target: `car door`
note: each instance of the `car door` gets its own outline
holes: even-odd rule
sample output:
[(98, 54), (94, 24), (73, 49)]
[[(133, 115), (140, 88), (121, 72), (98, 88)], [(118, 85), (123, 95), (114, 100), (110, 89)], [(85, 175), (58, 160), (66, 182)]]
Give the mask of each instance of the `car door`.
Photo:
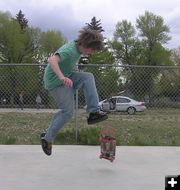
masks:
[(110, 110), (116, 110), (116, 104), (117, 98), (115, 97), (113, 97), (109, 99)]
[(109, 98), (103, 102), (102, 107), (103, 111), (112, 111), (116, 109), (116, 98), (114, 97), (110, 98)]
[(102, 104), (102, 110), (105, 111), (109, 111), (110, 110), (110, 106), (109, 101), (107, 98)]
[(127, 111), (127, 110), (130, 105), (130, 100), (126, 98), (122, 97), (118, 97), (117, 99), (116, 106), (116, 110), (119, 111)]

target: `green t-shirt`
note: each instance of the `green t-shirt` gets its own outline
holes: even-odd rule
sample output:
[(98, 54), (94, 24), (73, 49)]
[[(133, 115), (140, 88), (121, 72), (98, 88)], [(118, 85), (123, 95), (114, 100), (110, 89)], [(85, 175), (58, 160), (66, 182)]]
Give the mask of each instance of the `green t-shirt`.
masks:
[[(58, 64), (61, 70), (65, 77), (69, 77), (72, 73), (76, 64), (80, 58), (81, 55), (75, 41), (68, 43), (59, 48), (55, 53), (56, 55), (57, 53), (60, 57), (60, 61), (59, 64)], [(59, 78), (54, 72), (51, 67), (49, 63), (45, 69), (44, 77), (44, 81), (45, 89), (51, 90), (61, 85), (62, 85), (62, 81)]]

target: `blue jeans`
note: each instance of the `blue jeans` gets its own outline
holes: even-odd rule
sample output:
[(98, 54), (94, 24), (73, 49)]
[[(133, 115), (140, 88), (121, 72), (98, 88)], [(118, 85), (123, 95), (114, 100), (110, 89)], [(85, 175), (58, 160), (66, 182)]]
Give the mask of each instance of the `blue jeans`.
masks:
[(94, 78), (93, 74), (86, 72), (75, 72), (69, 77), (73, 82), (73, 86), (72, 88), (68, 88), (63, 86), (60, 86), (48, 92), (50, 93), (50, 94), (56, 102), (60, 110), (55, 114), (47, 130), (46, 134), (45, 139), (50, 142), (53, 142), (54, 139), (56, 134), (64, 125), (66, 123), (71, 119), (73, 115), (74, 105), (74, 96), (76, 89), (78, 89), (82, 88), (85, 98), (87, 106), (86, 110), (87, 112), (88, 113), (100, 111), (98, 106), (99, 100), (97, 92)]

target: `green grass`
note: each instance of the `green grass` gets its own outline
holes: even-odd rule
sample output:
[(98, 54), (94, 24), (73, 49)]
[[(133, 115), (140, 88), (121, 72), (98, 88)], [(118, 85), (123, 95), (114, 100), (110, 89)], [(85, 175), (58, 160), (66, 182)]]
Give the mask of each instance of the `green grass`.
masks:
[[(109, 119), (103, 122), (92, 126), (88, 126), (86, 120), (86, 114), (84, 113), (79, 114), (78, 121), (78, 141), (76, 142), (75, 120), (73, 119), (59, 132), (55, 140), (55, 144), (82, 144), (95, 145), (99, 144), (99, 131), (101, 127), (106, 126), (113, 126), (116, 130), (117, 145), (139, 146), (180, 146), (180, 109), (172, 109), (160, 110), (149, 110), (144, 113), (140, 113), (133, 115), (129, 115), (125, 113), (119, 113), (109, 114)], [(39, 136), (42, 131), (47, 128), (53, 115), (54, 114), (48, 113), (4, 113), (0, 112), (0, 144), (39, 144)]]

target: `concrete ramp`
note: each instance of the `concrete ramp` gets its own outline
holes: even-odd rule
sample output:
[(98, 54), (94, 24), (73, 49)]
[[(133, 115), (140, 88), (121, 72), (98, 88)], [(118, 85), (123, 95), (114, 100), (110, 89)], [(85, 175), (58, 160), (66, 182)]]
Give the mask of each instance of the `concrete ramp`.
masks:
[(117, 147), (117, 153), (115, 161), (112, 163), (107, 160), (99, 159), (100, 147), (98, 146), (81, 146), (59, 145), (53, 146), (53, 154), (49, 157), (42, 152), (40, 145), (15, 145), (0, 145), (0, 190), (165, 190), (165, 175), (180, 175), (180, 147)]

